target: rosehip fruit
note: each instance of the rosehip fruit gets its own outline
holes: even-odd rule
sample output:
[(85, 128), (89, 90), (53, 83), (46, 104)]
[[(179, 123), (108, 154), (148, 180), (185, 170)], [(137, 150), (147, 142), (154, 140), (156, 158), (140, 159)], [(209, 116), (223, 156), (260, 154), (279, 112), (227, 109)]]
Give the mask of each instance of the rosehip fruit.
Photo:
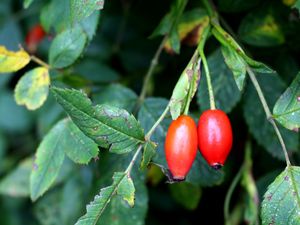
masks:
[(165, 151), (167, 163), (174, 180), (179, 181), (184, 180), (192, 165), (195, 159), (197, 152), (197, 129), (196, 124), (192, 118), (186, 115), (182, 115), (172, 122), (168, 130), (165, 142)]
[(33, 26), (29, 31), (26, 36), (25, 41), (29, 52), (34, 53), (36, 50), (38, 45), (43, 39), (46, 35), (46, 33), (43, 28), (40, 24), (36, 24), (38, 25)]
[(221, 168), (224, 164), (232, 146), (232, 142), (233, 138), (231, 124), (229, 119), (227, 115), (221, 110), (207, 110), (200, 116), (198, 124), (198, 141), (199, 149), (202, 155), (209, 165), (216, 169)]

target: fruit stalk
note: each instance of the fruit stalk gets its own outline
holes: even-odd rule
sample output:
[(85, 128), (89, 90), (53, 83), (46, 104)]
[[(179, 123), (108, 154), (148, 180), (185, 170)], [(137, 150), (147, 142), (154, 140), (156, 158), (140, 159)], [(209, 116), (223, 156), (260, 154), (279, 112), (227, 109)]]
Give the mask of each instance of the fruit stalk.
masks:
[(214, 110), (215, 109), (216, 109), (214, 97), (212, 84), (211, 82), (211, 78), (207, 62), (205, 55), (203, 51), (204, 50), (200, 50), (200, 54), (203, 64), (205, 72), (207, 83), (209, 95), (210, 107), (210, 109)]
[(151, 128), (145, 136), (145, 140), (147, 141), (151, 139), (150, 138), (153, 133), (157, 127), (162, 121), (165, 117), (169, 110), (170, 105), (170, 101), (169, 103), (165, 109), (164, 111), (159, 118)]

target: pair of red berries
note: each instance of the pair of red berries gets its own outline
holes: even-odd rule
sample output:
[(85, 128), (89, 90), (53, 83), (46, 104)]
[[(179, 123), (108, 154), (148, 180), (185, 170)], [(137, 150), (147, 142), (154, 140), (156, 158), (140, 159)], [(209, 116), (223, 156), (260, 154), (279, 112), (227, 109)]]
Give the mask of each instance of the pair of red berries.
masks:
[(195, 122), (190, 116), (182, 115), (172, 122), (168, 130), (165, 143), (165, 147), (166, 159), (174, 180), (184, 180), (192, 165), (196, 157), (198, 146), (202, 155), (209, 165), (216, 169), (218, 169), (223, 166), (230, 151), (232, 146), (232, 130), (229, 118), (227, 116), (222, 110), (207, 110), (200, 116), (197, 129)]

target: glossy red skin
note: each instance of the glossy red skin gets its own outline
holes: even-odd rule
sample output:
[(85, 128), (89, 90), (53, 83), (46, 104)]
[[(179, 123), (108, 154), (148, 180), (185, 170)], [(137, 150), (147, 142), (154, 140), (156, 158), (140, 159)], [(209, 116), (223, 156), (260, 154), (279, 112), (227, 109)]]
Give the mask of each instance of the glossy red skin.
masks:
[(46, 35), (46, 33), (40, 24), (36, 24), (38, 25), (33, 26), (28, 33), (25, 40), (27, 46), (29, 50), (29, 51), (33, 52), (36, 51), (37, 46), (43, 39)]
[(184, 180), (192, 165), (195, 159), (197, 152), (197, 129), (196, 124), (192, 118), (186, 115), (182, 115), (172, 122), (168, 130), (165, 142), (165, 149), (166, 159), (174, 180)]
[(198, 124), (198, 141), (199, 149), (202, 155), (210, 166), (217, 168), (223, 166), (230, 151), (232, 146), (233, 137), (232, 133), (232, 129), (230, 121), (227, 115), (221, 110), (207, 110), (200, 116)]

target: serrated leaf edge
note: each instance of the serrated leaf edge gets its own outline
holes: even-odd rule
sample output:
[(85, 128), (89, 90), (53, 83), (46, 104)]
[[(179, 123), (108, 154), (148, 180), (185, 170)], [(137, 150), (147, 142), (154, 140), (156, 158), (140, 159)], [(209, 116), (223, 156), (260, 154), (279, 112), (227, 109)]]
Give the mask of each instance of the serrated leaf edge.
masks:
[[(86, 207), (86, 214), (79, 218), (75, 225), (79, 225), (83, 224), (81, 222), (90, 218), (85, 218), (88, 213), (89, 213), (91, 208), (95, 205), (94, 203), (100, 198), (102, 198), (105, 191), (110, 191), (109, 195), (105, 202), (104, 203), (102, 208), (101, 208), (92, 224), (95, 225), (97, 224), (97, 222), (104, 211), (111, 200), (111, 199), (117, 192), (119, 186), (123, 179), (126, 177), (127, 173), (121, 172), (115, 172), (113, 176), (113, 184), (110, 186), (105, 187), (101, 189), (99, 194), (95, 196), (93, 201), (89, 203)], [(115, 183), (115, 179), (117, 178), (116, 174), (122, 174), (122, 175), (117, 182), (118, 183)], [(107, 190), (109, 189), (113, 189), (111, 190)]]
[[(132, 145), (136, 145), (145, 141), (143, 140), (133, 136), (129, 136), (128, 134), (114, 128), (93, 117), (89, 114), (76, 107), (71, 103), (64, 99), (59, 93), (59, 92), (63, 91), (65, 92), (66, 90), (64, 89), (53, 87), (51, 87), (51, 90), (54, 95), (56, 98), (60, 98), (66, 104), (75, 108), (82, 113), (94, 120), (98, 123), (98, 122), (100, 123), (104, 126), (115, 131), (116, 132), (122, 133), (123, 135), (128, 137), (129, 139), (133, 139), (138, 143), (133, 143), (130, 145), (126, 146), (126, 148), (130, 147)], [(79, 91), (75, 89), (67, 89), (68, 92), (69, 91), (75, 91), (83, 95), (90, 104), (90, 107), (94, 110), (95, 110), (95, 106), (93, 106), (91, 101), (84, 92)], [(111, 143), (110, 146), (110, 152), (112, 148), (112, 147), (114, 144), (115, 143)], [(68, 114), (72, 119), (72, 117), (68, 112)], [(136, 120), (135, 117), (134, 119)], [(74, 123), (76, 124), (75, 121)], [(130, 116), (132, 116), (131, 114)]]

